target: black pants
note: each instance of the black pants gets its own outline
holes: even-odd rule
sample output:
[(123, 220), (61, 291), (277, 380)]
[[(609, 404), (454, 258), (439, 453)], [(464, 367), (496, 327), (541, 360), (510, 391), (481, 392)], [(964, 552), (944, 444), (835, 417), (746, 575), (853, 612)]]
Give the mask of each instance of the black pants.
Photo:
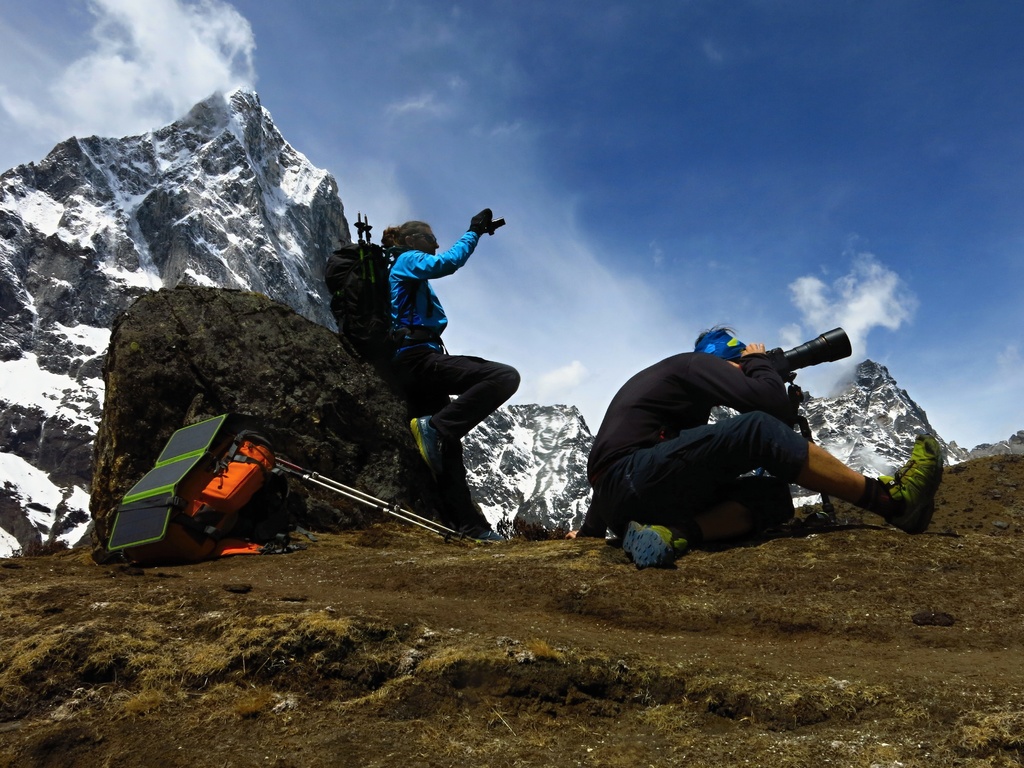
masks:
[[(765, 527), (784, 522), (793, 512), (788, 486), (793, 481), (808, 458), (808, 441), (781, 421), (763, 412), (752, 412), (709, 425), (684, 430), (677, 437), (634, 452), (609, 467), (596, 488), (592, 504), (610, 529), (621, 537), (630, 519), (641, 523), (674, 526), (686, 519), (691, 519), (719, 502), (729, 499), (739, 501), (754, 512), (757, 527)], [(763, 466), (775, 479), (739, 476)]]
[[(510, 366), (476, 357), (449, 355), (427, 346), (419, 346), (404, 351), (395, 358), (393, 365), (400, 382), (405, 389), (414, 416), (431, 415), (431, 425), (448, 441), (458, 441), (506, 401), (517, 391), (520, 381), (519, 373)], [(459, 396), (455, 401), (450, 400), (452, 395)]]
[[(471, 499), (463, 463), (461, 439), (514, 394), (518, 388), (520, 379), (518, 372), (510, 366), (476, 357), (448, 355), (426, 345), (405, 350), (392, 361), (392, 368), (406, 396), (410, 418), (429, 415), (433, 426), (442, 437), (444, 470), (438, 480), (439, 489), (446, 505), (443, 522), (453, 528), (471, 533), (490, 529), (489, 523)], [(459, 396), (453, 402), (451, 395)]]

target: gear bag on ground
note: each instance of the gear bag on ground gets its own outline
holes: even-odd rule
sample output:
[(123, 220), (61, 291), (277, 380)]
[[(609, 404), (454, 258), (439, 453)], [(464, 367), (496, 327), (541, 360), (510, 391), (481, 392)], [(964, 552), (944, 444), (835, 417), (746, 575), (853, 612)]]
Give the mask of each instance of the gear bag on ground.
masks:
[(161, 453), (153, 469), (129, 490), (116, 511), (107, 548), (109, 552), (123, 551), (130, 561), (143, 565), (195, 562), (233, 554), (256, 554), (287, 549), (289, 523), (285, 500), (288, 485), (281, 475), (273, 472), (276, 459), (269, 440), (254, 432), (237, 429), (242, 418), (226, 414), (175, 431)]

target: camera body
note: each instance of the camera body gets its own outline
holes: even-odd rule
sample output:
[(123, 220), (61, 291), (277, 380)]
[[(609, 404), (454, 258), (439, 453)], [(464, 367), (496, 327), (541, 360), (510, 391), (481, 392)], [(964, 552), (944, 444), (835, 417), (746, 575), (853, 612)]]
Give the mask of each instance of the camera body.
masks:
[(487, 226), (486, 231), (489, 235), (493, 235), (496, 230), (506, 224), (505, 218), (501, 217), (503, 218), (492, 219)]
[(812, 340), (785, 351), (780, 348), (770, 350), (766, 353), (772, 365), (784, 380), (791, 381), (795, 376), (795, 371), (801, 368), (846, 358), (853, 354), (849, 338), (843, 329), (839, 327), (826, 332)]

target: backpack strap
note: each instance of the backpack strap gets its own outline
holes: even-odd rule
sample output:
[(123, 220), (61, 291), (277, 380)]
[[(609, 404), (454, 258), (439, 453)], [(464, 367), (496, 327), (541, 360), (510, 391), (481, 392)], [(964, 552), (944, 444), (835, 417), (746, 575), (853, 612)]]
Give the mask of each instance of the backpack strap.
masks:
[(407, 285), (415, 283), (417, 288), (407, 293), (408, 298), (405, 306), (409, 323), (400, 325), (392, 333), (392, 338), (400, 351), (406, 347), (430, 343), (438, 344), (443, 351), (447, 352), (440, 335), (432, 329), (425, 326), (412, 324), (414, 315), (417, 295), (422, 291), (426, 293), (426, 318), (430, 319), (433, 315), (433, 305), (429, 298), (429, 293), (426, 280), (410, 280), (402, 281)]
[(218, 530), (215, 526), (203, 524), (197, 517), (207, 511), (217, 512), (210, 505), (203, 504), (196, 513), (196, 517), (185, 514), (180, 512), (174, 516), (173, 521), (179, 524), (183, 527), (193, 532), (209, 538), (215, 541), (219, 541), (227, 535), (226, 532)]
[[(271, 471), (275, 464), (273, 448), (269, 439), (259, 433), (249, 430), (242, 430), (236, 434), (228, 450), (219, 461), (217, 468), (219, 473), (224, 471), (229, 463), (233, 462), (246, 463), (252, 463), (262, 466), (265, 472)], [(259, 458), (241, 451), (242, 445), (247, 442), (263, 449)]]

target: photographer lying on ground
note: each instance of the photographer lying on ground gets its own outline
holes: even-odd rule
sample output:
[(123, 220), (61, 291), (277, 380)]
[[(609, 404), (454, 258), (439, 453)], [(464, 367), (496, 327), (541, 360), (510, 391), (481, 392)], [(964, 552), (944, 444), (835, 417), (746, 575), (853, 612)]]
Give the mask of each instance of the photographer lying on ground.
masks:
[[(918, 436), (908, 462), (892, 477), (868, 478), (852, 470), (792, 429), (796, 414), (783, 379), (760, 344), (743, 345), (729, 329), (719, 328), (701, 334), (693, 352), (674, 355), (634, 375), (612, 399), (589, 455), (588, 475), (595, 492), (584, 523), (577, 535), (603, 537), (608, 529), (622, 539), (622, 548), (639, 568), (671, 566), (677, 556), (705, 541), (730, 539), (783, 522), (793, 515), (788, 483), (837, 497), (877, 514), (908, 533), (925, 532), (932, 518), (934, 496), (941, 479), (943, 458), (935, 437)], [(740, 411), (742, 415), (708, 425), (711, 408), (722, 405)], [(772, 477), (741, 475), (763, 467)]]

